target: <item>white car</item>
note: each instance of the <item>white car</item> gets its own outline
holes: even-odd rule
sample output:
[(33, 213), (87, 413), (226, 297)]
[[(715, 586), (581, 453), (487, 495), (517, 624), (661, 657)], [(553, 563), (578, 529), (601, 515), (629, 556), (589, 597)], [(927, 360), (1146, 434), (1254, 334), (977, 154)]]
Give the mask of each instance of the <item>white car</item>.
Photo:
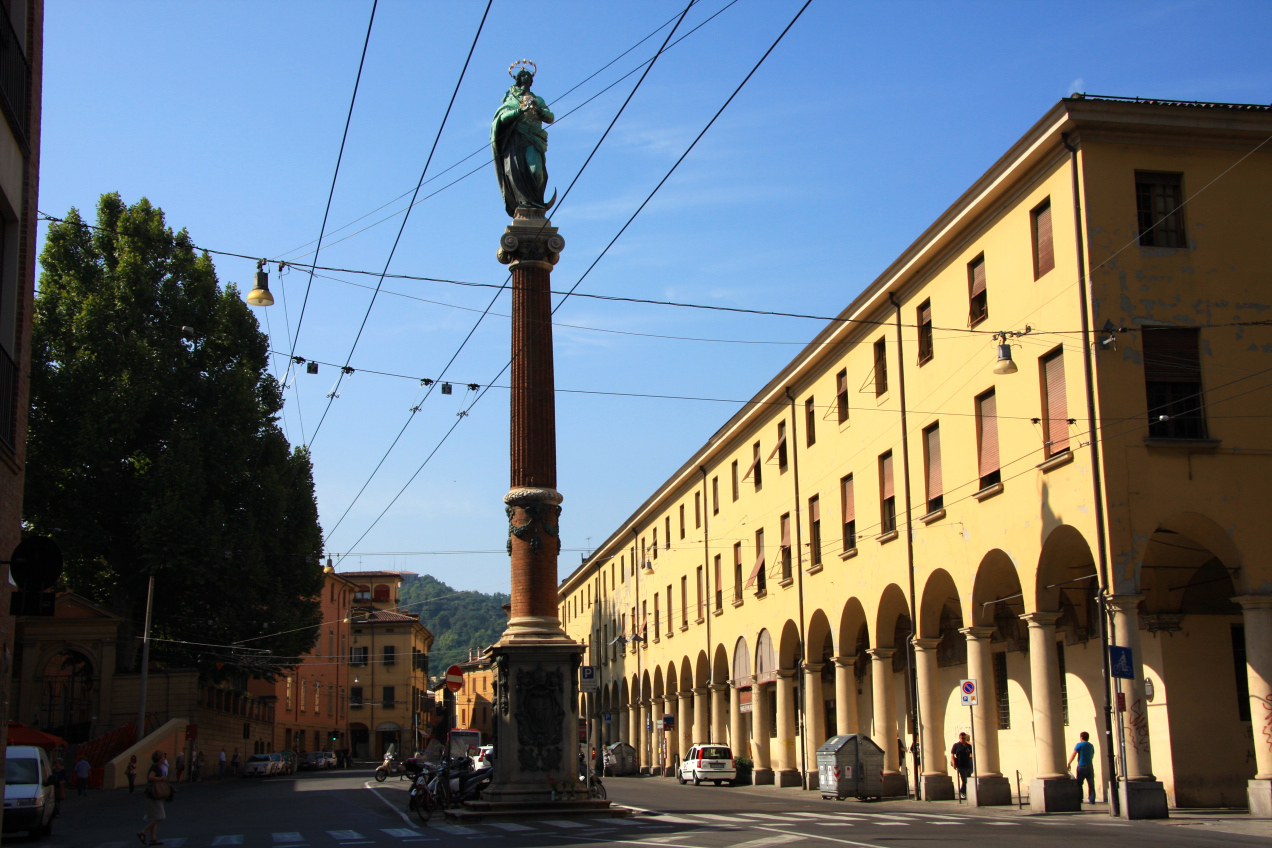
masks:
[(719, 744), (693, 745), (682, 759), (677, 776), (678, 783), (682, 785), (690, 781), (697, 786), (704, 780), (711, 780), (718, 786), (727, 781), (732, 785), (737, 777), (735, 762), (728, 746)]
[(475, 768), (481, 768), (489, 766), (493, 764), (492, 760), (494, 751), (494, 745), (484, 745), (479, 747), (476, 753), (471, 756)]
[(247, 761), (243, 773), (245, 777), (257, 776), (266, 777), (280, 773), (281, 761), (281, 756), (272, 754), (257, 754), (251, 756)]
[(6, 750), (4, 800), (3, 829), (6, 833), (17, 830), (27, 830), (32, 838), (37, 840), (51, 833), (55, 807), (54, 786), (46, 783), (52, 771), (48, 755), (43, 749), (32, 746), (8, 746)]

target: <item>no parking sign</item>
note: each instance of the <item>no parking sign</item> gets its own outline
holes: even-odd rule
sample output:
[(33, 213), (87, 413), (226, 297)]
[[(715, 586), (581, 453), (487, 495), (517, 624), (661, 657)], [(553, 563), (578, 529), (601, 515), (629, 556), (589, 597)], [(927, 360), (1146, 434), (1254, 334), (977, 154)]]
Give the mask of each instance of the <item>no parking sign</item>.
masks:
[(974, 706), (978, 705), (978, 700), (977, 683), (975, 679), (964, 679), (960, 683), (961, 702), (963, 706)]

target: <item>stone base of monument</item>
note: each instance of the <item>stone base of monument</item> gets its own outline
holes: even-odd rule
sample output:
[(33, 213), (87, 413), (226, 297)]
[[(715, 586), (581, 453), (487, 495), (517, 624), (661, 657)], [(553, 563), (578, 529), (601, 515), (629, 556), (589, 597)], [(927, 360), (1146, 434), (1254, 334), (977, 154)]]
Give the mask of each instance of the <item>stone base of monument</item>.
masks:
[(584, 648), (544, 622), (512, 620), (501, 641), (489, 649), (495, 678), (492, 730), (494, 749), (492, 784), (483, 792), (482, 799), (448, 815), (453, 818), (494, 817), (608, 815), (609, 802), (589, 799), (579, 779), (580, 745), (578, 733), (578, 671)]

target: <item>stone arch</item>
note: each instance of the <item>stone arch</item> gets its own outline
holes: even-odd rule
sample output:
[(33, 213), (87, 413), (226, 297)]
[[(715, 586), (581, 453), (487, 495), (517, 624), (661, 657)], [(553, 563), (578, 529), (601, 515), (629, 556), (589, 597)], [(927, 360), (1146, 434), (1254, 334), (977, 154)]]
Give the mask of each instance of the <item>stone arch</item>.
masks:
[(655, 667), (653, 677), (653, 683), (652, 694), (654, 698), (658, 698), (663, 697), (665, 692), (663, 678), (663, 670), (659, 667)]
[(695, 662), (695, 686), (700, 687), (709, 685), (711, 681), (711, 667), (705, 649), (699, 652)]
[(984, 555), (977, 569), (973, 587), (970, 623), (976, 626), (993, 626), (1001, 616), (999, 608), (1023, 612), (1023, 591), (1016, 566), (1011, 557), (1000, 549), (992, 549)]
[(641, 674), (640, 700), (642, 702), (650, 699), (652, 695), (652, 690), (650, 676), (650, 672), (647, 670)]
[(682, 658), (680, 665), (680, 692), (688, 692), (694, 688), (693, 668), (687, 656)]
[(1089, 583), (1096, 575), (1096, 568), (1090, 546), (1081, 532), (1071, 525), (1061, 524), (1051, 530), (1044, 541), (1035, 577), (1034, 610), (1055, 611), (1061, 609), (1061, 595), (1068, 587)]
[(820, 609), (815, 609), (807, 625), (807, 645), (805, 649), (805, 659), (810, 662), (823, 662), (824, 646), (827, 641), (832, 639), (830, 624), (826, 614)]
[(855, 597), (850, 597), (845, 604), (840, 616), (837, 650), (842, 657), (856, 654), (858, 636), (863, 627), (867, 627), (867, 620), (864, 608), (859, 599)]
[(762, 629), (757, 637), (757, 641), (754, 667), (754, 675), (758, 678), (762, 675), (774, 675), (778, 667), (777, 662), (777, 655), (773, 645), (771, 633), (766, 629)]
[(730, 668), (727, 653), (723, 644), (717, 644), (714, 653), (714, 659), (712, 663), (712, 682), (715, 684), (722, 684), (727, 682), (730, 678)]
[(946, 570), (938, 568), (931, 573), (925, 582), (920, 598), (920, 605), (918, 611), (918, 635), (921, 639), (941, 636), (941, 619), (946, 606), (950, 605), (957, 606), (960, 620), (962, 613), (958, 590), (954, 580)]
[(794, 622), (788, 619), (783, 626), (780, 638), (778, 657), (779, 667), (783, 669), (790, 669), (797, 668), (801, 658), (801, 651), (799, 630)]
[(62, 646), (46, 653), (44, 661), (39, 666), (39, 679), (40, 703), (38, 708), (39, 726), (71, 743), (84, 742), (90, 738), (93, 720), (98, 711), (98, 668), (93, 651), (80, 647)]
[(731, 666), (731, 680), (735, 686), (747, 686), (752, 675), (751, 655), (746, 638), (742, 636), (737, 639), (735, 645), (733, 659)]
[(875, 633), (875, 647), (885, 647), (903, 648), (905, 643), (898, 643), (896, 637), (898, 621), (902, 618), (909, 622), (909, 609), (905, 594), (897, 584), (892, 583), (885, 588), (880, 598), (876, 616)]

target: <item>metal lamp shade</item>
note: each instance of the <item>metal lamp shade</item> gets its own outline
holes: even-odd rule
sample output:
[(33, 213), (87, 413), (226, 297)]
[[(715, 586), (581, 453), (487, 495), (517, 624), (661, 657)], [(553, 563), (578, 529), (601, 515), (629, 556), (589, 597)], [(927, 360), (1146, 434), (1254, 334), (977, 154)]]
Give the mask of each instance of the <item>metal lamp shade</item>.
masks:
[(268, 287), (268, 272), (259, 269), (255, 274), (254, 287), (249, 293), (246, 298), (246, 302), (251, 305), (264, 307), (273, 305), (275, 301)]
[(997, 347), (997, 361), (993, 369), (993, 373), (998, 374), (1012, 374), (1017, 372), (1018, 368), (1012, 359), (1011, 348), (1009, 344), (999, 344)]

